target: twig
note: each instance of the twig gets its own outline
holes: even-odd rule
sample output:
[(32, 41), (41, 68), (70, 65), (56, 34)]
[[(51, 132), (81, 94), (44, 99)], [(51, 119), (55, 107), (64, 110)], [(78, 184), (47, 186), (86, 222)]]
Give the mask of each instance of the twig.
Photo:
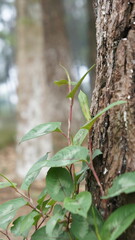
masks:
[(6, 232), (5, 234), (1, 229), (0, 232), (1, 233), (6, 236), (8, 240), (12, 240), (11, 239)]
[(40, 214), (41, 214), (41, 215), (44, 219), (45, 216), (42, 211), (41, 211), (33, 204), (33, 200), (28, 196), (23, 193), (18, 189), (15, 187), (14, 186), (15, 191), (20, 195), (29, 201), (28, 202), (28, 203), (31, 208), (35, 210)]

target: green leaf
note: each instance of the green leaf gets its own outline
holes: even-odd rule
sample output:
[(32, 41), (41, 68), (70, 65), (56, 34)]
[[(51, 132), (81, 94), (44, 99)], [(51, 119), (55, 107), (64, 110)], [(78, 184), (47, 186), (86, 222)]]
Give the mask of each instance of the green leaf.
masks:
[(129, 173), (125, 173), (119, 176), (113, 181), (113, 185), (112, 186), (108, 191), (108, 195), (101, 198), (105, 199), (117, 196), (121, 194), (122, 193), (128, 193), (126, 194), (130, 193), (135, 192), (135, 172), (127, 172)]
[[(4, 183), (6, 187), (6, 184), (11, 184), (8, 186), (14, 187), (12, 188), (16, 187), (17, 184), (12, 182), (12, 181), (9, 180), (6, 176), (1, 173), (0, 172), (0, 176), (4, 178), (6, 180), (7, 180), (8, 183)], [(1, 184), (1, 188), (3, 188), (2, 185), (4, 186), (2, 182)]]
[(12, 184), (9, 182), (0, 182), (0, 189), (8, 187), (12, 187), (13, 185), (14, 184), (14, 186), (18, 185), (15, 183), (12, 183)]
[(70, 93), (67, 95), (67, 98), (74, 98), (75, 95), (82, 82), (89, 72), (94, 68), (95, 64), (84, 74), (84, 75), (77, 83)]
[(101, 149), (96, 149), (93, 154), (92, 157), (92, 159), (96, 158), (98, 156), (104, 154), (99, 150)]
[(33, 225), (35, 220), (34, 218), (39, 215), (36, 211), (33, 211), (31, 212), (25, 216), (22, 216), (16, 219), (13, 223), (13, 225), (15, 226), (11, 227), (11, 232), (16, 236), (20, 236), (27, 237), (30, 230)]
[(89, 121), (91, 119), (90, 110), (89, 106), (88, 101), (87, 95), (82, 91), (80, 89), (80, 92), (78, 96), (79, 101), (82, 111), (83, 114), (86, 120)]
[(49, 194), (54, 200), (59, 201), (63, 201), (65, 197), (70, 196), (73, 190), (73, 182), (70, 174), (66, 169), (62, 168), (52, 168), (48, 171), (46, 179), (46, 187)]
[(135, 204), (128, 204), (130, 205), (126, 205), (119, 208), (112, 213), (105, 222), (102, 229), (101, 230), (101, 239), (110, 240), (116, 240), (130, 225), (134, 220), (135, 218)]
[(46, 214), (50, 208), (52, 208), (55, 204), (57, 202), (52, 199), (51, 200), (49, 199), (45, 201), (44, 201), (42, 205), (42, 208), (41, 208), (44, 214)]
[(27, 202), (22, 198), (17, 198), (12, 200), (11, 200), (4, 203), (0, 205), (0, 228), (5, 229), (6, 229), (10, 222), (11, 222), (15, 215), (17, 210), (21, 207), (27, 204)]
[[(99, 240), (99, 237), (98, 239), (95, 227), (95, 220), (96, 217), (96, 224), (99, 231), (103, 224), (103, 221), (100, 215), (97, 210), (94, 209), (95, 212), (95, 218), (94, 218), (93, 219), (92, 208), (90, 208), (87, 218), (85, 218), (79, 215), (74, 215), (73, 213), (72, 218), (71, 231), (75, 237), (79, 240)], [(106, 238), (103, 239), (106, 240)]]
[(31, 240), (42, 240), (46, 239), (47, 240), (46, 227), (46, 226), (43, 227), (39, 229), (40, 230), (34, 231), (36, 232), (32, 235)]
[(85, 160), (87, 159), (88, 151), (89, 150), (84, 147), (80, 146), (70, 146), (66, 147), (62, 149), (54, 155), (51, 159), (46, 161), (46, 165), (44, 166), (51, 167), (58, 167), (65, 166), (69, 165), (78, 161)]
[(47, 154), (40, 159), (40, 160), (35, 163), (34, 164), (30, 169), (27, 174), (26, 177), (25, 177), (21, 187), (21, 189), (26, 190), (28, 190), (29, 187), (34, 181), (40, 172), (43, 167), (45, 167), (46, 161), (48, 156), (48, 152)]
[(39, 205), (43, 203), (45, 196), (46, 198), (47, 193), (47, 189), (45, 187), (38, 197), (38, 201), (37, 201)]
[(54, 209), (54, 213), (52, 214), (54, 214), (49, 220), (46, 225), (46, 233), (49, 234), (47, 235), (51, 237), (53, 233), (53, 231), (55, 227), (58, 222), (64, 220), (65, 215), (65, 211), (62, 209), (61, 205), (55, 205)]
[(113, 107), (118, 105), (126, 103), (126, 101), (121, 101), (123, 100), (119, 101), (113, 103), (109, 105), (101, 111), (93, 118), (87, 123), (83, 126), (82, 127), (82, 128), (90, 130), (98, 118), (102, 115), (107, 111)]
[(50, 123), (41, 124), (35, 127), (26, 134), (23, 137), (20, 142), (20, 143), (25, 141), (39, 137), (53, 132), (61, 132), (60, 126), (61, 128), (61, 123), (59, 122), (48, 122)]
[(82, 192), (77, 195), (76, 195), (75, 199), (70, 198), (68, 197), (64, 199), (64, 206), (68, 211), (72, 213), (77, 214), (86, 218), (87, 216), (87, 214), (92, 202), (92, 197), (90, 193), (85, 191), (86, 192)]
[[(59, 86), (65, 85), (68, 84), (68, 80), (60, 80), (58, 81), (54, 81), (55, 84)], [(71, 82), (71, 85), (76, 85), (76, 82)]]
[(71, 79), (67, 69), (62, 65), (60, 63), (60, 65), (63, 69), (65, 72), (68, 80), (68, 84), (71, 84)]
[(75, 174), (75, 179), (77, 183), (78, 184), (79, 184), (85, 179), (87, 170), (89, 169), (88, 165), (84, 162), (83, 161), (83, 165), (81, 170)]
[(36, 231), (32, 236), (31, 240), (68, 240), (72, 238), (69, 238), (69, 236), (67, 232), (64, 232), (64, 231), (61, 225), (56, 225), (55, 229), (54, 230), (52, 235), (50, 236), (49, 237), (47, 233), (46, 232), (46, 226), (43, 227)]
[(80, 146), (81, 145), (88, 134), (89, 131), (86, 129), (80, 129), (76, 134), (73, 139), (73, 145), (77, 145)]
[(68, 84), (68, 80), (60, 80), (58, 81), (54, 81), (54, 85), (55, 84), (59, 86)]

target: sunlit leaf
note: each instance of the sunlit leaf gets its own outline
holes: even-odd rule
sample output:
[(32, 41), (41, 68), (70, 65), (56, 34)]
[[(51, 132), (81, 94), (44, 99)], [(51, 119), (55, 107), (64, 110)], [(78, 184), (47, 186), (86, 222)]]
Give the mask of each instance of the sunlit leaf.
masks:
[(126, 194), (130, 193), (135, 192), (135, 172), (129, 172), (125, 173), (119, 176), (113, 181), (113, 185), (112, 186), (108, 191), (108, 195), (101, 198), (105, 199), (117, 196), (121, 194), (122, 193), (128, 193)]
[(27, 202), (22, 198), (17, 198), (12, 200), (11, 200), (4, 203), (0, 205), (0, 228), (5, 229), (6, 229), (9, 224), (12, 220), (16, 214), (16, 211), (21, 207), (27, 204)]
[(102, 229), (101, 230), (101, 239), (110, 240), (116, 240), (130, 225), (135, 219), (135, 204), (128, 204), (130, 205), (126, 205), (119, 208), (112, 213), (105, 222)]
[(101, 111), (93, 118), (87, 123), (83, 126), (81, 127), (84, 128), (90, 130), (98, 118), (102, 115), (107, 111), (113, 107), (118, 105), (126, 103), (126, 101), (121, 101), (123, 100), (119, 101), (113, 103), (109, 105)]
[(64, 199), (64, 208), (65, 208), (70, 212), (74, 214), (77, 214), (86, 218), (87, 217), (87, 213), (91, 205), (92, 201), (92, 197), (90, 193), (88, 192), (81, 192), (74, 198), (73, 199), (68, 197)]
[(76, 134), (73, 139), (73, 145), (77, 145), (80, 146), (83, 142), (88, 134), (89, 131), (86, 129), (80, 129)]
[(86, 160), (87, 158), (88, 153), (88, 149), (84, 147), (80, 146), (69, 146), (67, 147), (66, 147), (62, 149), (58, 152), (50, 159), (46, 161), (46, 166), (49, 167), (57, 167), (66, 166), (81, 160)]
[(66, 169), (62, 168), (51, 168), (48, 172), (46, 178), (46, 187), (49, 194), (54, 200), (59, 201), (63, 201), (65, 197), (70, 196), (73, 190), (73, 182), (70, 174)]
[(61, 128), (61, 123), (59, 122), (48, 122), (50, 123), (41, 124), (37, 126), (32, 129), (26, 134), (23, 137), (20, 142), (20, 143), (25, 141), (39, 137), (53, 132), (59, 132), (61, 131), (60, 126)]
[[(60, 80), (58, 81), (54, 81), (55, 84), (59, 86), (66, 85), (68, 84), (68, 80)], [(73, 85), (76, 85), (76, 82), (72, 82), (69, 84)]]
[(44, 156), (31, 167), (26, 176), (24, 179), (24, 180), (21, 187), (23, 190), (28, 190), (29, 186), (31, 185), (38, 175), (43, 167), (45, 167), (46, 162), (48, 155), (47, 153), (45, 156)]
[(89, 72), (94, 68), (95, 64), (84, 74), (84, 75), (77, 83), (70, 93), (67, 95), (67, 98), (74, 98), (75, 95), (81, 84)]
[(80, 89), (80, 92), (78, 96), (79, 101), (81, 108), (81, 109), (86, 120), (89, 121), (91, 119), (90, 110), (88, 102), (88, 98), (86, 94), (82, 91)]

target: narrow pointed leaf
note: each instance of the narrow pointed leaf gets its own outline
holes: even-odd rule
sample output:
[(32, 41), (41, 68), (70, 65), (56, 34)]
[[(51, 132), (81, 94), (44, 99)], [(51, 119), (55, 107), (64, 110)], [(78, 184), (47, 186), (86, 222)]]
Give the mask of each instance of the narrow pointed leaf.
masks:
[(38, 175), (43, 167), (45, 167), (46, 162), (48, 155), (48, 153), (44, 156), (31, 167), (26, 176), (24, 179), (23, 183), (22, 184), (21, 189), (26, 190), (28, 190), (29, 186), (31, 185)]
[(95, 64), (84, 74), (84, 75), (77, 83), (70, 93), (67, 95), (67, 98), (74, 98), (75, 95), (81, 84), (89, 72), (94, 68)]
[[(1, 173), (0, 172), (0, 176), (4, 178), (10, 185), (8, 186), (15, 187), (16, 187), (17, 184), (12, 182), (12, 181), (7, 178), (6, 176)], [(1, 188), (4, 188), (2, 186), (4, 186), (3, 183), (1, 183)], [(4, 183), (5, 185), (6, 187), (6, 183)]]
[(101, 198), (105, 199), (117, 196), (121, 194), (122, 193), (126, 193), (126, 194), (130, 193), (135, 192), (135, 172), (127, 172), (129, 173), (125, 173), (119, 176), (113, 181), (113, 185), (112, 186), (108, 191), (108, 195)]
[(80, 89), (80, 92), (78, 96), (79, 101), (81, 108), (83, 114), (86, 120), (89, 121), (91, 119), (90, 110), (89, 106), (88, 101), (87, 95), (82, 91)]
[(64, 208), (65, 208), (70, 212), (74, 214), (77, 214), (86, 218), (87, 216), (87, 214), (92, 202), (92, 197), (90, 193), (88, 192), (83, 192), (79, 193), (74, 199), (68, 197), (64, 199)]
[(8, 187), (12, 187), (13, 185), (14, 184), (14, 186), (18, 185), (15, 183), (12, 184), (9, 182), (0, 182), (0, 189)]
[(54, 81), (54, 85), (55, 84), (59, 86), (65, 85), (68, 84), (68, 80), (61, 80), (57, 81)]
[(96, 158), (98, 156), (104, 154), (99, 150), (101, 149), (95, 149), (95, 150), (92, 156), (92, 159)]
[(0, 228), (5, 229), (6, 229), (9, 224), (12, 220), (16, 214), (16, 211), (21, 207), (27, 204), (27, 202), (22, 198), (17, 198), (12, 200), (11, 200), (4, 203), (0, 205)]
[(126, 205), (119, 208), (112, 213), (105, 222), (101, 230), (101, 239), (110, 240), (116, 240), (130, 225), (135, 219), (135, 204), (128, 204), (130, 205)]
[(68, 79), (68, 84), (71, 84), (71, 79), (67, 69), (62, 65), (60, 63), (60, 65), (63, 69), (65, 72)]
[[(59, 86), (65, 85), (68, 84), (68, 80), (60, 80), (58, 81), (54, 81), (55, 84)], [(71, 85), (76, 85), (76, 82), (71, 82)]]
[(87, 123), (83, 126), (82, 127), (82, 128), (90, 130), (98, 118), (102, 115), (107, 111), (113, 107), (118, 105), (126, 103), (126, 101), (121, 101), (123, 100), (119, 101), (118, 101), (111, 104), (107, 107), (105, 108), (100, 112), (93, 118)]
[(78, 161), (85, 160), (87, 159), (88, 151), (89, 150), (84, 147), (80, 146), (69, 146), (64, 148), (58, 152), (50, 159), (46, 161), (46, 166), (49, 167), (58, 167), (65, 166), (69, 165)]
[(81, 146), (81, 145), (85, 139), (88, 134), (89, 131), (86, 129), (80, 129), (76, 134), (73, 139), (73, 145), (76, 145)]
[(23, 137), (20, 142), (20, 143), (25, 141), (39, 137), (53, 132), (59, 132), (61, 131), (60, 126), (61, 128), (61, 123), (59, 122), (48, 122), (50, 123), (41, 124), (37, 126), (32, 129), (26, 134)]
[(46, 179), (46, 187), (48, 192), (51, 197), (52, 198), (57, 201), (63, 201), (65, 197), (66, 197), (70, 196), (73, 190), (73, 182), (70, 174), (66, 169), (62, 168), (52, 168), (48, 171)]

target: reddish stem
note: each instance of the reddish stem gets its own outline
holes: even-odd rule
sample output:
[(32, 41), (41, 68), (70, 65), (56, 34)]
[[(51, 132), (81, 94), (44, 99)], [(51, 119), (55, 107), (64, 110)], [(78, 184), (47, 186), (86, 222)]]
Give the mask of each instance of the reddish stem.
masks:
[(68, 132), (67, 136), (68, 140), (68, 145), (72, 144), (71, 143), (70, 137), (71, 129), (72, 116), (73, 104), (73, 99), (70, 99), (70, 107), (68, 121)]
[(92, 152), (92, 146), (91, 135), (91, 131), (89, 131), (88, 146), (90, 157), (90, 163), (87, 162), (88, 167), (89, 167), (92, 172), (95, 179), (100, 189), (101, 195), (102, 197), (104, 195), (104, 191), (101, 184), (97, 174), (95, 170), (93, 165)]

